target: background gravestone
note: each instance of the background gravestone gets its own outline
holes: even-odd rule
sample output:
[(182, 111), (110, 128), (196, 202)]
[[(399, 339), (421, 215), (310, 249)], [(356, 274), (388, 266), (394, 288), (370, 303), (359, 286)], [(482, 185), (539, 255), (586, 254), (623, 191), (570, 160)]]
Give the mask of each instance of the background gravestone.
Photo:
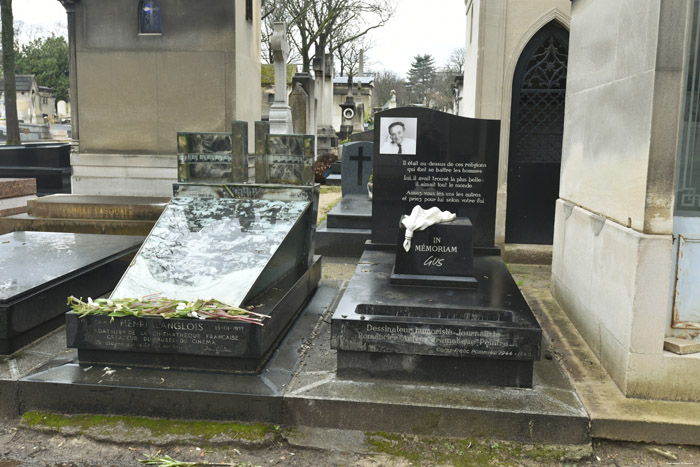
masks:
[[(500, 122), (495, 120), (470, 119), (424, 108), (396, 108), (375, 114), (375, 127), (373, 171), (374, 175), (372, 230), (372, 243), (395, 245), (401, 215), (410, 213), (414, 206), (419, 205), (426, 209), (434, 206), (456, 213), (458, 217), (469, 217), (474, 227), (474, 247), (494, 247)], [(416, 155), (382, 154), (382, 147), (388, 140), (388, 124), (395, 121), (402, 121), (415, 129), (415, 134), (407, 134), (408, 138), (416, 139)]]
[(372, 160), (374, 144), (369, 142), (353, 142), (343, 145), (342, 169), (341, 188), (343, 196), (354, 194), (360, 194), (367, 195), (367, 184), (372, 173)]
[(178, 142), (178, 182), (233, 181), (232, 160), (232, 134), (219, 132), (178, 132), (177, 136)]

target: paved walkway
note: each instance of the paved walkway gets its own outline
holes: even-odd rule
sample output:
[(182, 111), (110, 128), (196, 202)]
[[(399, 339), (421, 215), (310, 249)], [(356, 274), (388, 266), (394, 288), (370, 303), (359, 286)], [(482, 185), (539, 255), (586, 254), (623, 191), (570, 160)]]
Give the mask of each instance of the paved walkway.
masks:
[(561, 363), (590, 416), (592, 437), (617, 440), (700, 445), (700, 403), (646, 400), (626, 398), (615, 384), (549, 292), (551, 273), (550, 266), (534, 265), (511, 265), (510, 269), (539, 322), (553, 350), (554, 355)]

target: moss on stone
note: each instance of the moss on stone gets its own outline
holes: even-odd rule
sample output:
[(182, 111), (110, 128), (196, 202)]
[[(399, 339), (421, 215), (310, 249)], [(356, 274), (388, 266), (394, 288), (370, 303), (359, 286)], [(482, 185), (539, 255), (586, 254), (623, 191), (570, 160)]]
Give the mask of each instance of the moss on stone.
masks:
[(64, 415), (45, 412), (27, 412), (22, 415), (22, 423), (31, 428), (61, 431), (68, 429), (81, 434), (98, 433), (105, 435), (114, 430), (125, 433), (147, 430), (152, 437), (171, 436), (185, 436), (189, 438), (196, 438), (205, 442), (221, 436), (234, 440), (242, 440), (254, 442), (263, 440), (271, 434), (276, 435), (280, 427), (261, 423), (251, 424), (228, 422), (178, 420), (155, 419), (146, 417), (105, 415)]
[(486, 465), (513, 466), (522, 464), (522, 457), (533, 459), (540, 463), (551, 463), (567, 457), (566, 452), (562, 450), (510, 442), (497, 442), (484, 438), (474, 438), (458, 439), (420, 436), (379, 432), (366, 433), (365, 442), (374, 452), (403, 458), (418, 465), (428, 464), (451, 465), (459, 467), (481, 466)]

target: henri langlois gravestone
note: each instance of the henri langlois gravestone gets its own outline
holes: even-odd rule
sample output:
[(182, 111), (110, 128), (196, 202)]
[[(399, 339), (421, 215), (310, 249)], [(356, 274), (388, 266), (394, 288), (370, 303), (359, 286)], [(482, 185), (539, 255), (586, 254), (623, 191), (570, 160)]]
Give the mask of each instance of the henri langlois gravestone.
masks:
[(423, 108), (405, 107), (380, 112), (375, 117), (375, 132), (373, 169), (374, 195), (372, 225), (372, 244), (396, 244), (401, 215), (410, 213), (414, 206), (419, 205), (426, 209), (434, 206), (457, 214), (458, 218), (469, 218), (473, 226), (473, 247), (494, 247), (500, 121), (472, 119)]

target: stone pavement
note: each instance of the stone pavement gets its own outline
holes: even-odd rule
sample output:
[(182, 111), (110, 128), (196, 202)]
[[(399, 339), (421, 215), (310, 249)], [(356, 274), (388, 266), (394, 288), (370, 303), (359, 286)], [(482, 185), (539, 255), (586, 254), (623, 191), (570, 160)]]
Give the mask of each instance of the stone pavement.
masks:
[(590, 417), (590, 437), (617, 440), (700, 445), (700, 403), (646, 400), (626, 398), (615, 384), (549, 292), (551, 269), (549, 265), (535, 265), (511, 264), (510, 269), (544, 331), (545, 336), (554, 352), (553, 356), (560, 361)]

